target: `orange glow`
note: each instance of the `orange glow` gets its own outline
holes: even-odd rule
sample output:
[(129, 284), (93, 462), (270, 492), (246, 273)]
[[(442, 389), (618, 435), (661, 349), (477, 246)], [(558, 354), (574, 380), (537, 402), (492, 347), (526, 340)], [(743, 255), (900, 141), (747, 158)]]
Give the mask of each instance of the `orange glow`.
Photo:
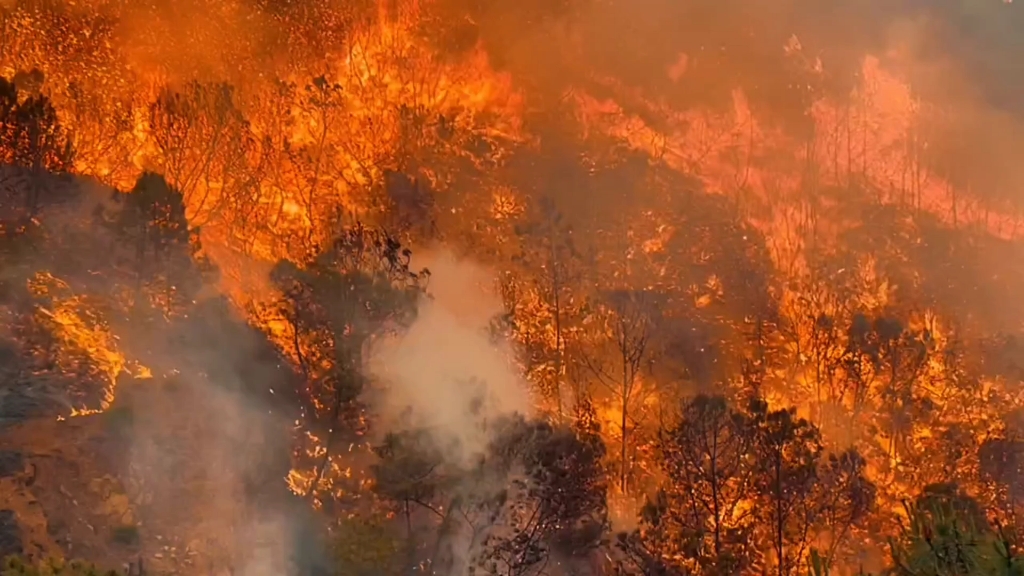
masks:
[[(126, 191), (144, 169), (160, 172), (184, 195), (189, 222), (201, 231), (203, 250), (220, 267), (219, 288), (306, 379), (299, 391), (315, 410), (331, 411), (311, 390), (333, 365), (322, 335), (299, 334), (277, 306), (268, 271), (280, 259), (305, 262), (332, 239), (342, 221), (393, 227), (408, 245), (447, 243), (490, 265), (500, 274), (519, 367), (540, 393), (539, 410), (561, 420), (577, 400), (592, 399), (607, 447), (609, 469), (621, 466), (630, 482), (625, 494), (614, 482), (609, 495), (618, 524), (629, 525), (644, 494), (659, 483), (657, 437), (681, 399), (697, 389), (699, 376), (663, 361), (652, 344), (627, 377), (615, 322), (626, 315), (601, 303), (609, 290), (646, 291), (664, 297), (643, 313), (673, 326), (716, 326), (680, 346), (704, 338), (734, 362), (701, 384), (731, 393), (748, 385), (736, 368), (744, 361), (761, 368), (759, 391), (773, 408), (792, 407), (819, 426), (830, 451), (855, 445), (867, 455), (869, 477), (879, 485), (882, 508), (898, 516), (901, 502), (944, 473), (915, 461), (946, 433), (931, 422), (956, 423), (977, 440), (997, 431), (1011, 408), (1024, 406), (1024, 393), (997, 376), (967, 382), (956, 362), (963, 349), (958, 322), (934, 303), (906, 302), (923, 281), (916, 270), (896, 279), (887, 260), (905, 255), (847, 248), (866, 217), (845, 207), (846, 198), (870, 199), (873, 208), (903, 208), (957, 230), (975, 228), (1001, 240), (1014, 240), (1017, 218), (1008, 208), (982, 208), (959, 199), (959, 184), (928, 169), (929, 127), (940, 114), (874, 55), (860, 59), (858, 80), (847, 95), (813, 95), (799, 136), (773, 123), (751, 92), (732, 88), (723, 107), (680, 106), (620, 79), (591, 75), (558, 95), (579, 146), (580, 173), (562, 183), (561, 166), (548, 170), (532, 190), (517, 183), (541, 168), (509, 161), (545, 145), (529, 87), (477, 38), (455, 54), (443, 54), (423, 33), (431, 1), (378, 2), (372, 14), (350, 14), (337, 3), (318, 4), (317, 21), (268, 25), (282, 38), (265, 38), (260, 18), (247, 18), (248, 2), (229, 1), (210, 7), (210, 24), (154, 20), (151, 26), (127, 26), (148, 13), (97, 0), (74, 5), (77, 18), (55, 23), (28, 12), (10, 20), (0, 55), (2, 75), (40, 66), (60, 120), (75, 133), (75, 171)], [(149, 370), (126, 357), (105, 312), (49, 274), (39, 274), (31, 287), (46, 304), (35, 312), (57, 341), (60, 370), (101, 378), (106, 385), (99, 406), (71, 406), (71, 417), (102, 412), (114, 402), (117, 382), (126, 371), (147, 378)], [(294, 465), (286, 480), (291, 490), (316, 504), (368, 491), (367, 446), (356, 443), (340, 449), (302, 420), (296, 423)], [(744, 309), (722, 265), (763, 235), (769, 279), (755, 289), (772, 314)], [(520, 231), (544, 196), (569, 197), (566, 221), (586, 221), (590, 211), (606, 210), (596, 229), (537, 240)], [(419, 235), (393, 223), (400, 211), (387, 182), (393, 172), (411, 177), (437, 231)], [(576, 193), (626, 152), (649, 173), (615, 189), (610, 207)], [(690, 194), (720, 201), (722, 228), (742, 230), (742, 246), (726, 244), (693, 222), (685, 222)], [(899, 317), (901, 332), (884, 359), (859, 350), (852, 324)], [(700, 67), (697, 56), (680, 53), (656, 73), (678, 88)], [(780, 50), (815, 79), (830, 71), (793, 36)], [(893, 415), (927, 403), (929, 420), (902, 421)], [(770, 341), (753, 345), (749, 333), (761, 322), (772, 324)], [(181, 37), (175, 46), (161, 46), (162, 37)], [(699, 341), (694, 357), (711, 357)], [(910, 235), (921, 231), (904, 213)], [(912, 350), (912, 362), (890, 350)], [(661, 179), (695, 184), (660, 186)], [(244, 34), (226, 26), (242, 21)]]

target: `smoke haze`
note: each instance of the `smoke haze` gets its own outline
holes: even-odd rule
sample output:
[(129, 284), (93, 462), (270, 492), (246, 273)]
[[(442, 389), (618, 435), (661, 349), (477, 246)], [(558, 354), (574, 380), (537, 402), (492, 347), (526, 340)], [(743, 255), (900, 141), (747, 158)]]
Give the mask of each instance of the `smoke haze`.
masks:
[(455, 465), (469, 465), (484, 453), (492, 438), (488, 426), (515, 414), (529, 416), (532, 412), (528, 387), (512, 363), (514, 356), (507, 342), (497, 342), (490, 334), (491, 322), (503, 312), (502, 302), (494, 293), (494, 276), (472, 262), (457, 259), (451, 252), (439, 250), (415, 255), (414, 266), (427, 268), (431, 273), (428, 295), (420, 301), (416, 320), (408, 330), (376, 347), (369, 362), (370, 373), (382, 383), (384, 392), (372, 403), (382, 418), (381, 430), (392, 431), (427, 428)]
[[(52, 24), (29, 10), (0, 29), (0, 65), (4, 74), (40, 66), (66, 123), (81, 130), (82, 167), (113, 183), (143, 165), (175, 172), (213, 245), (206, 246), (240, 279), (286, 256), (299, 262), (327, 240), (336, 214), (365, 201), (364, 214), (380, 215), (376, 190), (386, 171), (410, 172), (409, 211), (465, 245), (414, 250), (412, 267), (433, 273), (412, 326), (370, 342), (366, 356), (372, 441), (392, 432), (425, 429), (451, 465), (470, 469), (494, 439), (497, 421), (541, 412), (519, 361), (527, 354), (493, 335), (492, 320), (509, 311), (494, 287), (496, 270), (535, 275), (538, 305), (525, 311), (554, 326), (545, 298), (556, 293), (558, 318), (593, 318), (593, 310), (568, 310), (597, 292), (584, 284), (595, 277), (626, 289), (665, 290), (665, 321), (690, 328), (675, 341), (651, 344), (685, 359), (635, 359), (643, 384), (716, 389), (752, 362), (746, 330), (766, 317), (798, 342), (775, 371), (787, 393), (811, 382), (800, 340), (804, 317), (831, 328), (856, 307), (882, 315), (897, 301), (983, 326), (979, 332), (1020, 331), (1024, 310), (1012, 305), (1024, 283), (1013, 218), (1024, 212), (1024, 174), (1017, 159), (1024, 144), (1022, 69), (1021, 2), (638, 0), (344, 2), (340, 0), (156, 1), (100, 0), (59, 6), (83, 22)], [(279, 374), (308, 370), (301, 353), (329, 339), (277, 319), (259, 327), (299, 358), (287, 369), (230, 328), (264, 321), (206, 296), (172, 334), (154, 334), (127, 318), (111, 318), (125, 354), (152, 368), (157, 378), (119, 385), (119, 400), (137, 408), (127, 453), (148, 530), (187, 525), (204, 557), (221, 556), (244, 576), (279, 576), (310, 560), (294, 544), (303, 522), (283, 496), (294, 415), (283, 390), (313, 396), (314, 376), (299, 386)], [(124, 251), (76, 205), (41, 216), (47, 229), (75, 231), (51, 254), (32, 265), (48, 270), (59, 257), (79, 261), (68, 282), (94, 293), (112, 292), (115, 283), (93, 272)], [(552, 198), (573, 224), (575, 248), (593, 243), (604, 258), (587, 262), (549, 237), (523, 240), (519, 225), (539, 198)], [(156, 107), (153, 93), (194, 80), (232, 83), (231, 102), (217, 100), (212, 122)], [(662, 406), (628, 397), (614, 376), (604, 387), (607, 445), (637, 443), (626, 416), (651, 423)], [(863, 280), (843, 312), (801, 308), (819, 245), (829, 266), (825, 301)], [(889, 235), (882, 204), (917, 214), (916, 231)], [(837, 416), (836, 431), (821, 424), (830, 441), (854, 445), (866, 427)], [(227, 289), (256, 301), (277, 296), (269, 283), (226, 282)], [(631, 494), (611, 510), (615, 529), (635, 527), (639, 521)], [(460, 533), (453, 574), (466, 572), (476, 545)], [(581, 355), (600, 329), (581, 320), (571, 329)], [(329, 468), (346, 458), (319, 445), (303, 458)], [(125, 113), (122, 125), (89, 108), (82, 92)], [(393, 27), (381, 14), (400, 5), (423, 19)], [(87, 202), (111, 207), (107, 189), (90, 182)], [(309, 83), (319, 75), (349, 83), (333, 92)], [(156, 139), (143, 134), (162, 113), (170, 127)], [(420, 182), (445, 188), (419, 206)], [(878, 193), (860, 213), (842, 202)], [(0, 281), (24, 284), (21, 270), (2, 269)], [(306, 126), (324, 129), (320, 147), (310, 144)], [(756, 365), (765, 366), (773, 352), (759, 341)], [(594, 379), (575, 357), (580, 389)], [(526, 103), (513, 121), (504, 118), (510, 101)], [(520, 248), (535, 259), (524, 265), (509, 255)], [(911, 217), (901, 214), (890, 224), (902, 233)], [(3, 15), (29, 1), (2, 0)], [(499, 491), (510, 479), (503, 475), (483, 490)], [(989, 230), (995, 239), (983, 244), (975, 230)], [(477, 82), (455, 96), (464, 77)], [(564, 345), (551, 372), (563, 369)], [(528, 135), (506, 135), (522, 124)], [(530, 343), (550, 345), (546, 333)]]
[[(318, 561), (319, 551), (310, 546), (298, 558), (294, 547), (306, 519), (299, 511), (306, 504), (293, 502), (284, 481), (288, 471), (293, 416), (287, 393), (290, 384), (279, 357), (266, 354), (266, 339), (246, 324), (221, 296), (200, 296), (191, 315), (172, 322), (131, 316), (143, 306), (109, 317), (109, 323), (118, 334), (115, 351), (128, 358), (116, 377), (110, 414), (97, 415), (93, 422), (108, 428), (117, 448), (107, 455), (123, 473), (119, 479), (125, 498), (112, 500), (124, 526), (103, 527), (108, 530), (136, 526), (148, 550), (160, 550), (148, 564), (160, 571), (168, 561), (190, 562), (200, 557), (207, 565), (196, 567), (215, 573), (230, 569), (244, 576), (277, 576), (291, 574)], [(111, 198), (114, 191), (89, 180), (47, 179), (51, 202), (35, 216), (50, 233), (39, 251), (20, 254), (17, 266), (4, 267), (0, 280), (20, 296), (3, 304), (3, 312), (11, 317), (25, 301), (19, 291), (40, 271), (61, 275), (56, 286), (86, 303), (118, 290), (116, 264), (127, 251), (111, 233), (94, 219), (98, 209), (120, 210)], [(45, 387), (21, 393), (52, 395), (75, 407), (95, 406), (103, 395), (88, 387), (100, 384), (79, 373), (68, 390), (58, 391)], [(36, 308), (52, 307), (63, 294), (52, 293), (50, 303), (27, 301)], [(95, 329), (64, 319), (70, 329)], [(132, 376), (142, 364), (152, 376)], [(4, 332), (15, 332), (19, 326), (12, 320)], [(81, 398), (73, 392), (84, 388)]]

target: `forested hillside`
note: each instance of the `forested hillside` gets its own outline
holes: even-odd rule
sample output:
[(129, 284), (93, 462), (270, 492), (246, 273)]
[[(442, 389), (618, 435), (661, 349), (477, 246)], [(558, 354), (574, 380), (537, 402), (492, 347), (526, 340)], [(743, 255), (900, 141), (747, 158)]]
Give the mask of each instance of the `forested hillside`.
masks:
[(489, 0), (188, 0), (175, 2), (10, 0), (0, 4), (0, 553), (11, 557), (0, 574), (86, 574), (93, 566), (139, 574), (538, 576), (891, 574), (905, 576), (1020, 574), (1024, 408), (1024, 262), (1022, 173), (1021, 7), (1002, 0), (917, 1)]

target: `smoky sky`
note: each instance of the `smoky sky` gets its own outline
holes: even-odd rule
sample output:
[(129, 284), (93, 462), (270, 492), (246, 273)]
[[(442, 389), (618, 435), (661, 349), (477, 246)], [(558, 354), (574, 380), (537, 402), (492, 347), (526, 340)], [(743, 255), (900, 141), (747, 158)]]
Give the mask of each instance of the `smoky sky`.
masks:
[[(571, 56), (578, 62), (586, 62), (590, 73), (612, 75), (629, 83), (668, 94), (669, 98), (714, 101), (724, 88), (743, 87), (754, 100), (777, 105), (802, 96), (803, 87), (787, 64), (782, 46), (795, 34), (807, 52), (820, 58), (828, 80), (816, 89), (844, 91), (856, 80), (861, 58), (867, 54), (883, 55), (890, 46), (893, 28), (903, 22), (917, 22), (927, 28), (926, 41), (919, 46), (919, 58), (951, 60), (976, 86), (988, 104), (1017, 113), (1024, 112), (1024, 89), (1017, 80), (1022, 72), (1024, 13), (1020, 5), (999, 0), (578, 0), (508, 2), (504, 0), (446, 0), (451, 22), (470, 22), (499, 63), (515, 66), (516, 56), (546, 50), (547, 62)], [(663, 72), (684, 52), (696, 61), (693, 77), (682, 85), (672, 82)], [(560, 33), (572, 36), (576, 49), (571, 51), (552, 38)]]

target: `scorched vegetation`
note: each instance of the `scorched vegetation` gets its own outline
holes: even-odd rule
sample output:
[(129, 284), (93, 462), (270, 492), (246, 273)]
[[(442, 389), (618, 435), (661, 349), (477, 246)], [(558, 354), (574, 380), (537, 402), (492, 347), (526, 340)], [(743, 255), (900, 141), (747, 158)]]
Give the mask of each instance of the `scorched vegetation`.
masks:
[[(1008, 2), (777, 2), (772, 4), (683, 0), (525, 2), (440, 0), (240, 0), (169, 2), (11, 0), (0, 4), (0, 299), (0, 426), (104, 417), (129, 502), (106, 530), (131, 532), (110, 546), (149, 556), (156, 528), (182, 531), (190, 552), (179, 562), (157, 552), (158, 569), (176, 573), (436, 574), (442, 576), (847, 574), (861, 572), (919, 576), (1022, 574), (1024, 318), (1016, 298), (1024, 288), (1020, 101), (1019, 5)], [(5, 563), (3, 574), (93, 573), (36, 560)], [(0, 529), (0, 552), (28, 553), (30, 537), (18, 532), (9, 547)]]

